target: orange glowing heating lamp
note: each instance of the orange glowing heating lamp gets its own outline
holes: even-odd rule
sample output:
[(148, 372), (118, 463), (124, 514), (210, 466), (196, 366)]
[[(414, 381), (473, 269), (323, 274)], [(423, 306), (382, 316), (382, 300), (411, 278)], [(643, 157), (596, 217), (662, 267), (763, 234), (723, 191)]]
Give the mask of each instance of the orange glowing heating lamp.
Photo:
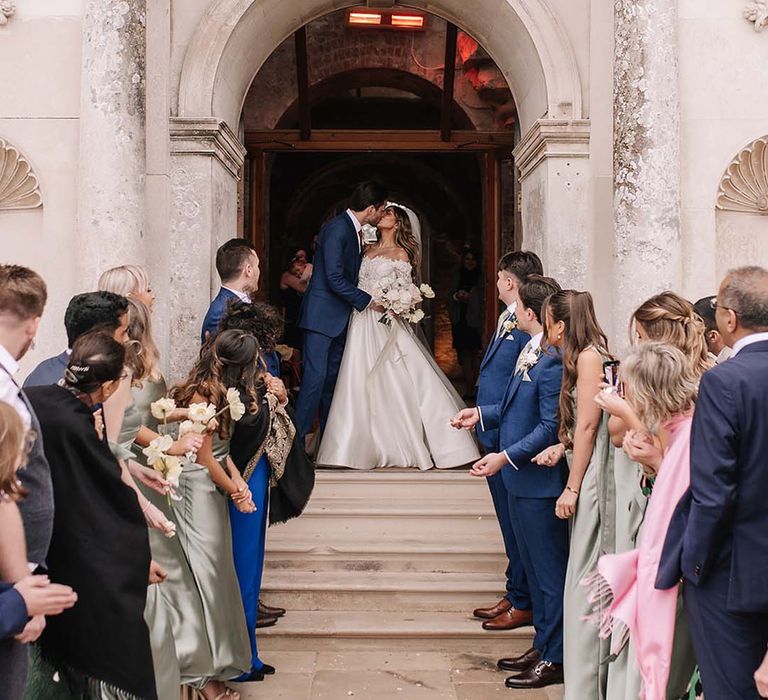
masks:
[(358, 28), (376, 28), (393, 30), (422, 31), (426, 28), (426, 15), (414, 12), (376, 11), (366, 7), (361, 7), (348, 10), (347, 15), (347, 26)]
[(382, 13), (360, 10), (353, 10), (348, 13), (348, 24), (351, 26), (381, 26), (382, 22)]
[(420, 30), (424, 28), (425, 24), (425, 19), (424, 15), (410, 14), (391, 14), (390, 23), (392, 27), (404, 29), (411, 29)]

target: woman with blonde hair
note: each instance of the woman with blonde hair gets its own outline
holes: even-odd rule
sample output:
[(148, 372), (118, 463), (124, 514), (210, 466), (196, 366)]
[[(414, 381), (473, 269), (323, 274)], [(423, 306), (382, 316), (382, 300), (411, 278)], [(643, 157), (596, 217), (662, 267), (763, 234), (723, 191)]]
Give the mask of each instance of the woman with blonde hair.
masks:
[[(605, 638), (613, 632), (612, 651), (616, 654), (627, 636), (614, 629), (614, 620), (620, 621), (632, 640), (629, 652), (642, 677), (641, 697), (645, 700), (663, 700), (680, 696), (693, 669), (692, 647), (684, 629), (676, 629), (678, 606), (678, 586), (668, 590), (657, 590), (654, 586), (669, 524), (676, 506), (688, 488), (690, 479), (690, 432), (699, 379), (696, 367), (673, 345), (648, 340), (637, 346), (624, 363), (622, 374), (627, 401), (642, 425), (642, 429), (626, 431), (625, 448), (630, 458), (653, 467), (658, 474), (645, 516), (641, 543), (636, 549), (600, 557), (596, 574), (588, 579), (596, 603), (595, 620)], [(677, 663), (673, 663), (673, 645), (675, 653)]]
[(144, 268), (136, 265), (123, 265), (104, 271), (98, 281), (98, 290), (107, 291), (140, 301), (151, 311), (156, 297), (150, 285), (148, 276)]
[(582, 624), (582, 618), (591, 609), (580, 581), (594, 569), (601, 554), (614, 551), (614, 522), (613, 453), (607, 429), (607, 417), (594, 402), (604, 378), (604, 364), (613, 360), (606, 337), (596, 317), (592, 296), (587, 292), (564, 290), (549, 297), (543, 310), (547, 341), (550, 346), (561, 349), (563, 354), (563, 377), (558, 414), (560, 442), (539, 454), (533, 461), (545, 468), (557, 465), (565, 454), (569, 465), (568, 481), (556, 505), (556, 516), (565, 519), (572, 518), (570, 548), (564, 595), (564, 667), (566, 699), (604, 698), (607, 680), (608, 643), (599, 639), (596, 631)]

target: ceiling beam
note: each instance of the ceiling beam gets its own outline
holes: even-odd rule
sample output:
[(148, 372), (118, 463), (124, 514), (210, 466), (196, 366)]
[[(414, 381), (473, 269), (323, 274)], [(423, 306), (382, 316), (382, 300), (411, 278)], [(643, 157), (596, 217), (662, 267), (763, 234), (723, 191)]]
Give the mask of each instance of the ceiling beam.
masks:
[(457, 42), (457, 27), (452, 23), (448, 22), (446, 29), (445, 58), (443, 80), (443, 89), (441, 111), (441, 128), (440, 126), (441, 138), (444, 141), (450, 141), (451, 136), (455, 73)]
[(299, 129), (302, 140), (307, 141), (311, 138), (311, 118), (309, 92), (308, 59), (306, 29), (304, 25), (294, 33), (295, 41), (296, 67), (297, 75), (299, 122)]

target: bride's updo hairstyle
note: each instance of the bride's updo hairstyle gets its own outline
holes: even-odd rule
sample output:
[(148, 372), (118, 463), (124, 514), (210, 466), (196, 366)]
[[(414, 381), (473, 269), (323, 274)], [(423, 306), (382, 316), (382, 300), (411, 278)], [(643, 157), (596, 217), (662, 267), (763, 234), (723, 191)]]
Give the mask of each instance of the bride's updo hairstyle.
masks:
[(65, 385), (83, 394), (92, 394), (105, 384), (112, 382), (119, 382), (123, 375), (126, 356), (125, 347), (110, 335), (101, 331), (93, 331), (86, 334), (77, 339), (73, 346), (64, 378)]
[(405, 250), (407, 254), (415, 275), (417, 275), (420, 267), (420, 246), (413, 233), (412, 226), (408, 215), (405, 209), (395, 205), (391, 205), (384, 212), (391, 211), (394, 215), (397, 221), (396, 236), (396, 244)]
[[(226, 405), (226, 393), (229, 388), (235, 388), (245, 393), (250, 400), (248, 411), (253, 414), (258, 413), (259, 401), (257, 391), (263, 384), (264, 365), (261, 359), (261, 349), (257, 340), (252, 334), (236, 329), (222, 331), (202, 347), (199, 359), (184, 382), (173, 388), (171, 395), (179, 405), (189, 407), (195, 394), (199, 394), (220, 410)], [(231, 437), (232, 423), (230, 412), (225, 410), (217, 419), (219, 424), (218, 433), (223, 440)]]

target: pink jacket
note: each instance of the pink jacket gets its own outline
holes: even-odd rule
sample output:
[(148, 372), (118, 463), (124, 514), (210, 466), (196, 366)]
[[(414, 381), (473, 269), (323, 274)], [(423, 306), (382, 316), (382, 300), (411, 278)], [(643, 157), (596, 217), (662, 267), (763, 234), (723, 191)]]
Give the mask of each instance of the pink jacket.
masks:
[[(602, 556), (598, 563), (599, 576), (587, 585), (599, 583), (600, 593), (595, 592), (594, 600), (607, 594), (608, 606), (601, 620), (601, 634), (606, 636), (612, 632), (614, 619), (626, 624), (632, 639), (643, 682), (642, 700), (665, 700), (673, 642), (678, 598), (678, 586), (668, 590), (656, 590), (655, 584), (659, 563), (669, 524), (675, 508), (690, 485), (690, 436), (692, 415), (678, 415), (664, 425), (671, 436), (645, 513), (640, 548), (628, 552)], [(620, 640), (621, 635), (617, 635), (612, 647)]]

